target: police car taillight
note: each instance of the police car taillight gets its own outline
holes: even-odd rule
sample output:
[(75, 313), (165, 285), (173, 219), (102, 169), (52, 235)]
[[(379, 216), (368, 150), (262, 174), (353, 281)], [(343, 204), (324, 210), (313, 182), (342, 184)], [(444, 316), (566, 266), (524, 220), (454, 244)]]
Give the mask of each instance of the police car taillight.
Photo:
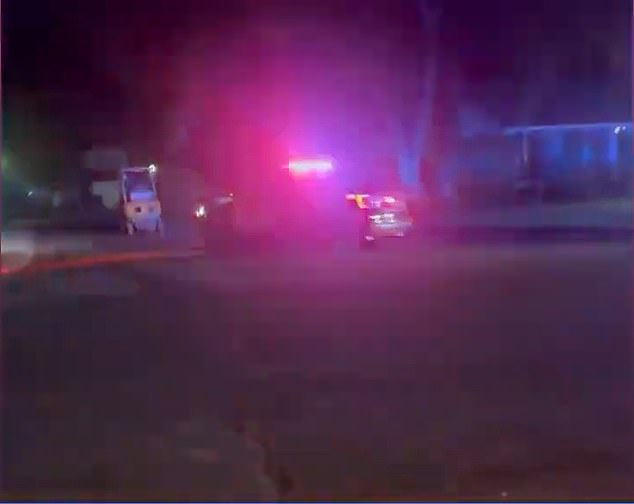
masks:
[(349, 201), (354, 201), (358, 207), (358, 208), (363, 209), (367, 208), (369, 195), (367, 194), (349, 193), (344, 197)]

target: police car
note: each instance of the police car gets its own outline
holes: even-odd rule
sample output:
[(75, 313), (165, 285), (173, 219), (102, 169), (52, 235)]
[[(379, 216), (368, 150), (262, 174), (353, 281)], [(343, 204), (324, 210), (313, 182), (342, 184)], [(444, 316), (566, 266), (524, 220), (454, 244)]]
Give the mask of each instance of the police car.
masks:
[(412, 218), (408, 208), (405, 196), (401, 194), (383, 192), (346, 194), (346, 198), (362, 215), (362, 226), (359, 238), (362, 247), (375, 246), (377, 241), (387, 238), (403, 238), (408, 234), (413, 224)]
[[(293, 158), (280, 170), (280, 175), (270, 187), (271, 196), (262, 203), (258, 211), (274, 214), (273, 234), (282, 241), (300, 243), (306, 247), (335, 244), (354, 244), (363, 248), (374, 247), (378, 241), (388, 238), (403, 238), (413, 225), (404, 195), (389, 191), (348, 192), (332, 158), (321, 157)], [(235, 209), (233, 195), (215, 197), (198, 204), (194, 211), (194, 217), (208, 228), (215, 230), (213, 234), (221, 240), (225, 240), (230, 233), (235, 233)]]

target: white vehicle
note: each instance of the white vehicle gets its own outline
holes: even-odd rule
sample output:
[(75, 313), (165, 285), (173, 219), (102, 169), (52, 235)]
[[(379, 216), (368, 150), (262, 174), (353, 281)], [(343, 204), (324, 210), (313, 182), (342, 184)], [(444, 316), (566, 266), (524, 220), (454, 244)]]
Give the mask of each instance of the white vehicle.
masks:
[(158, 197), (153, 170), (147, 167), (125, 168), (121, 170), (119, 178), (123, 217), (123, 226), (127, 234), (131, 235), (139, 231), (150, 231), (162, 234), (164, 230), (161, 205)]

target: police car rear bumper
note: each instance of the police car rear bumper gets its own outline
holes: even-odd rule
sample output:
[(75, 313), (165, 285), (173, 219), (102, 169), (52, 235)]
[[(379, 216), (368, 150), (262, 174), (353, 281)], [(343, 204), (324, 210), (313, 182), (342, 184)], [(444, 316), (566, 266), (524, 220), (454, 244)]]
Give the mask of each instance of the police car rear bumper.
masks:
[(403, 237), (408, 233), (412, 225), (410, 222), (394, 222), (390, 223), (372, 223), (370, 227), (370, 234), (376, 238), (395, 237)]

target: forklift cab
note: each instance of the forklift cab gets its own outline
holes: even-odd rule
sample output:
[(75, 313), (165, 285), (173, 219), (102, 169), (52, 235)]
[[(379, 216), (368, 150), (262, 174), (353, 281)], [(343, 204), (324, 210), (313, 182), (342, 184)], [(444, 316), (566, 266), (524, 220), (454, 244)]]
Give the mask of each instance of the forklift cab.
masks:
[(164, 230), (162, 218), (162, 210), (156, 187), (154, 173), (149, 168), (144, 167), (140, 168), (123, 168), (120, 173), (120, 182), (125, 232), (131, 235), (139, 231), (150, 231), (162, 234)]

